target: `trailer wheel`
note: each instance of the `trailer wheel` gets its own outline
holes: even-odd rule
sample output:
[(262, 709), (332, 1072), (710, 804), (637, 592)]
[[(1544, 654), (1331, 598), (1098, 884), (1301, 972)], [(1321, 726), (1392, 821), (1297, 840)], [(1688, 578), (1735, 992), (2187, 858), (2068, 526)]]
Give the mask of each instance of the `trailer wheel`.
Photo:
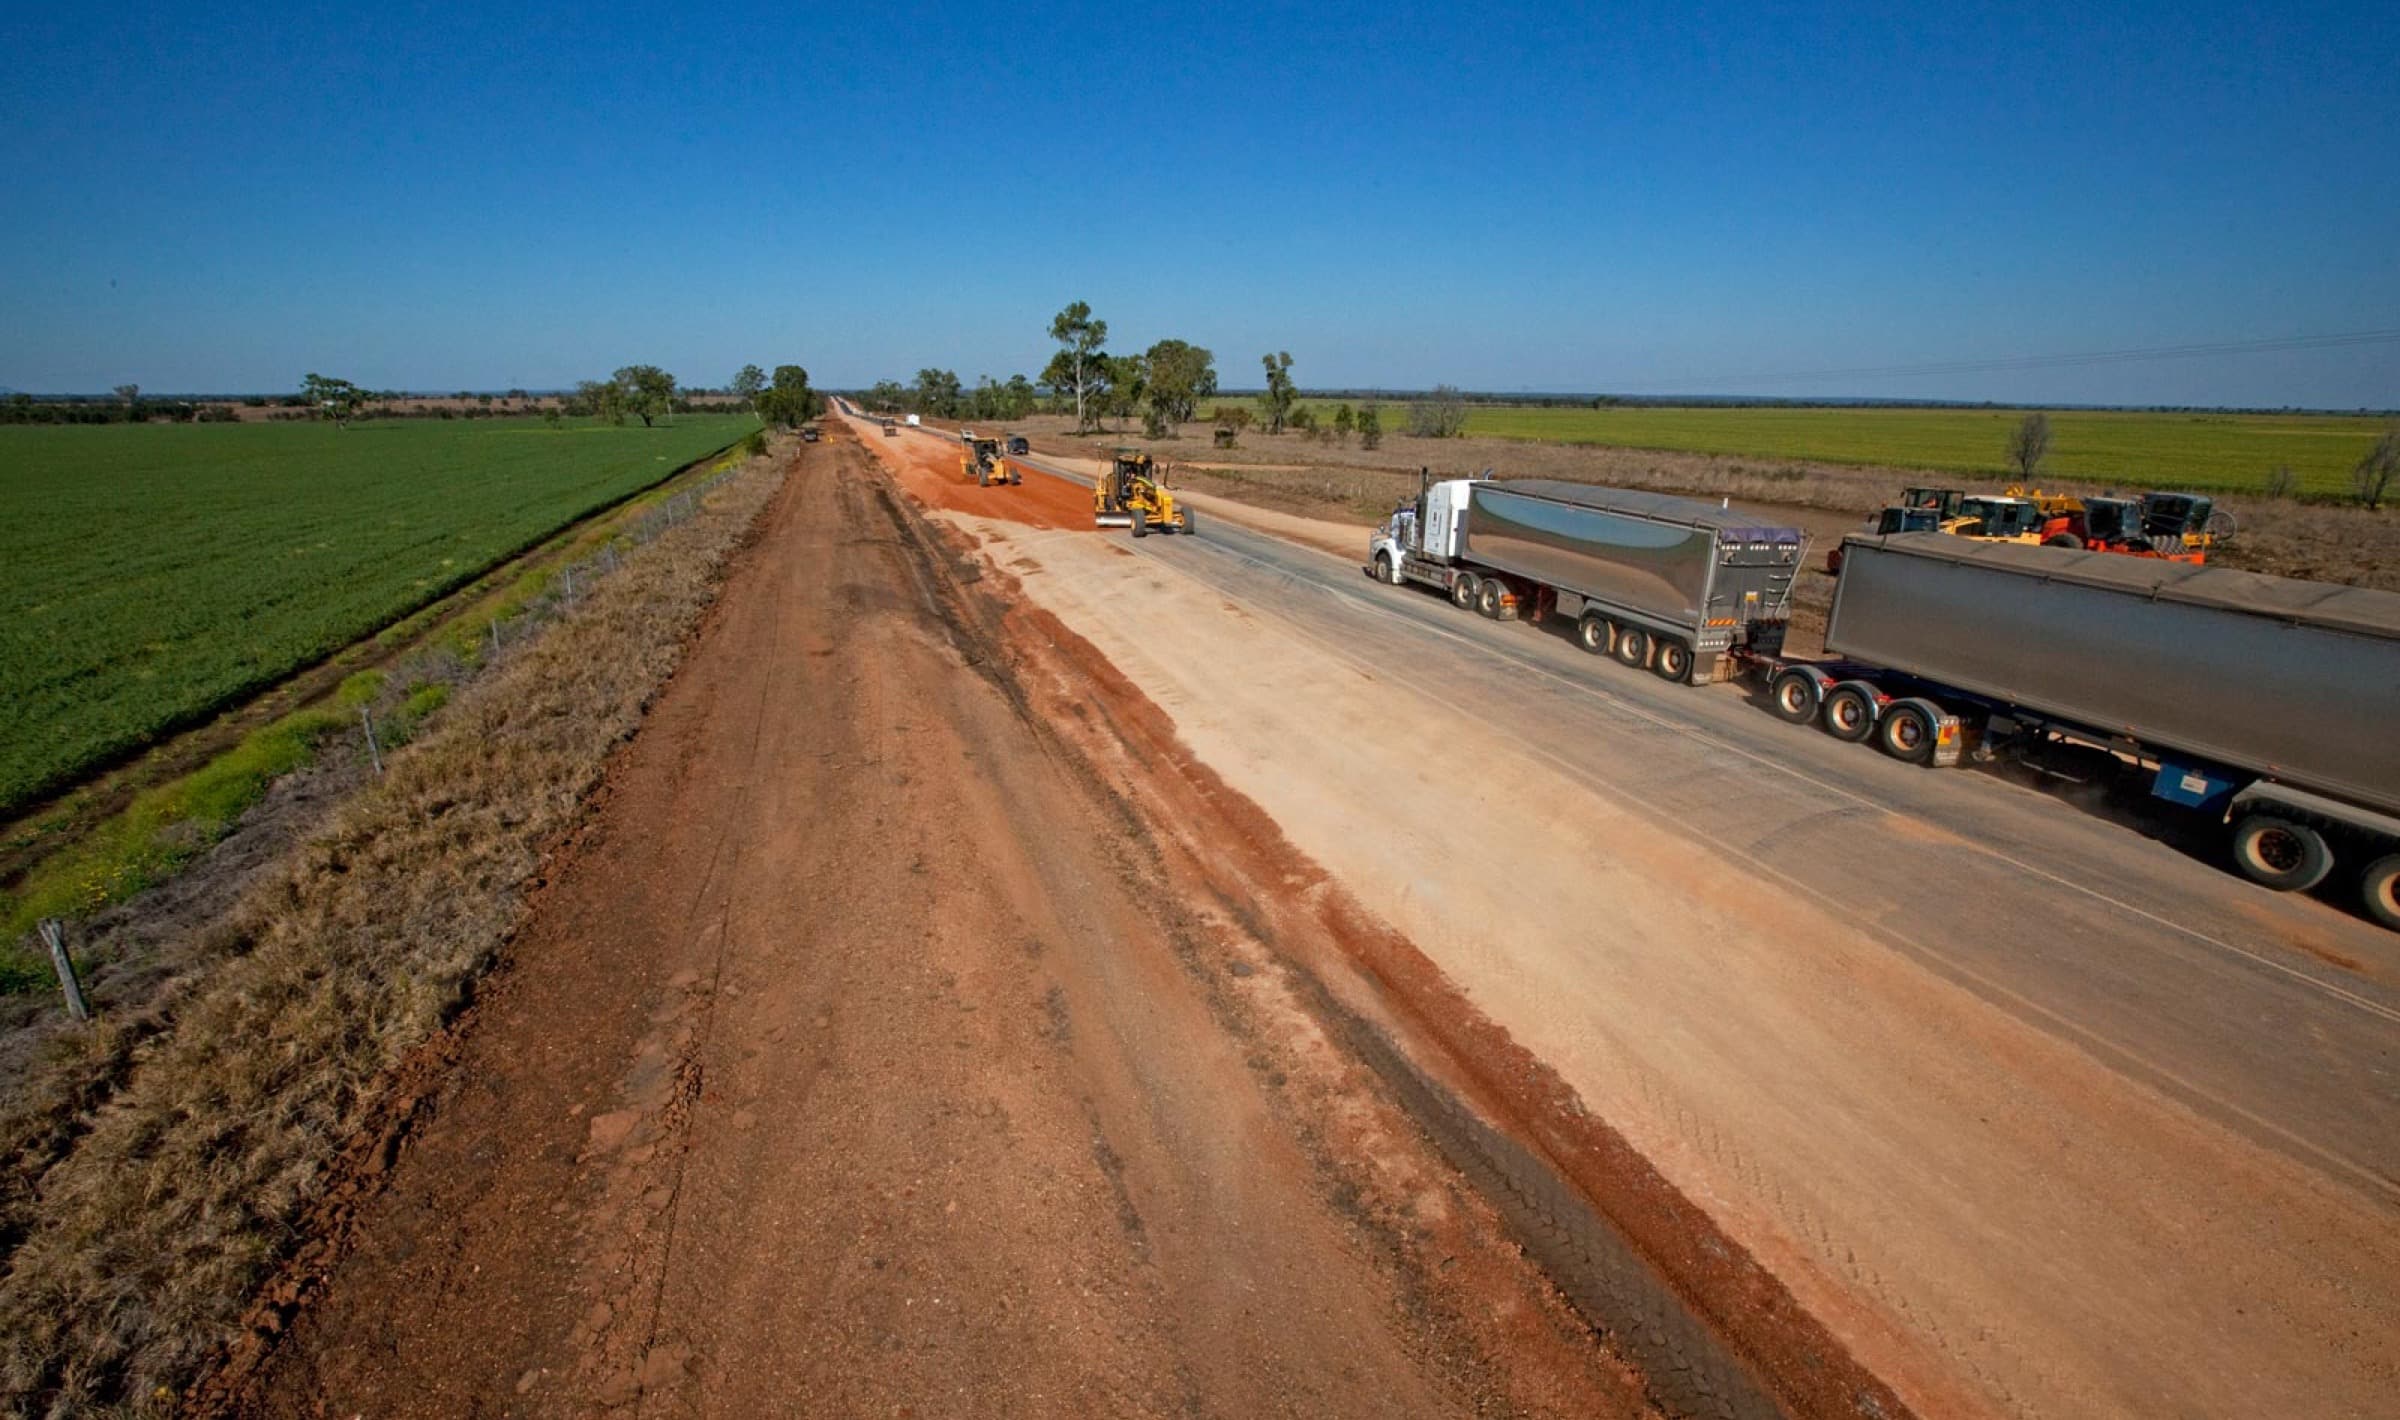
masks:
[(2251, 813), (2236, 826), (2232, 851), (2238, 869), (2251, 880), (2278, 891), (2304, 891), (2319, 885), (2334, 867), (2332, 852), (2319, 831), (2307, 825), (2262, 813)]
[(1685, 643), (1675, 638), (1658, 638), (1653, 667), (1658, 675), (1672, 682), (1683, 683), (1689, 680), (1693, 663), (1693, 653)]
[(1876, 725), (1877, 744), (1887, 755), (1907, 763), (1926, 764), (1931, 760), (1936, 746), (1936, 730), (1931, 716), (1921, 706), (1904, 703), (1889, 708)]
[(1649, 657), (1650, 639), (1647, 633), (1638, 628), (1630, 626), (1620, 626), (1617, 631), (1614, 649), (1615, 660), (1626, 666), (1636, 668), (1642, 667)]
[(1776, 677), (1770, 686), (1770, 700), (1773, 711), (1779, 718), (1794, 724), (1806, 724), (1815, 719), (1820, 711), (1823, 693), (1815, 677), (1800, 670), (1786, 670)]
[(1501, 621), (1514, 619), (1516, 609), (1512, 601), (1508, 587), (1501, 580), (1488, 578), (1483, 580), (1478, 596), (1478, 610), (1489, 619)]
[(2400, 930), (2400, 852), (2383, 857), (2370, 864), (2362, 874), (2361, 889), (2365, 909), (2371, 918), (2388, 929)]
[(1846, 683), (1835, 687), (1824, 695), (1821, 711), (1821, 724), (1828, 733), (1845, 742), (1857, 743), (1865, 740), (1874, 732), (1877, 718), (1877, 708), (1871, 695), (1862, 686)]
[(1480, 587), (1480, 579), (1470, 571), (1458, 575), (1451, 585), (1451, 599), (1456, 606), (1464, 610), (1473, 610), (1476, 605)]

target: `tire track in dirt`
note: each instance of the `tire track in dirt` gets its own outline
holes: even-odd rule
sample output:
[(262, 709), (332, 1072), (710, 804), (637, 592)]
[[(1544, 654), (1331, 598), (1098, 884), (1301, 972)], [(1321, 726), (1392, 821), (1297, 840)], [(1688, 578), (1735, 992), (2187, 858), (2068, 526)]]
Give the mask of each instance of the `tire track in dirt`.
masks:
[(930, 557), (913, 514), (839, 437), (792, 477), (689, 659), (609, 776), (610, 798), (566, 856), (382, 1193), (361, 1209), (358, 1245), (296, 1322), (245, 1407), (252, 1413), (870, 1413), (1637, 1414), (1640, 1388), (1511, 1245), (1496, 1215), (1438, 1157), (1313, 1011), (1284, 963), (1195, 885), (1180, 847), (1152, 833), (1024, 688), (1004, 607)]
[[(1037, 713), (1053, 724), (1082, 727), (1086, 755), (1114, 768), (1103, 788), (1126, 798), (1126, 813), (1180, 839), (1188, 871), (1207, 883), (1249, 934), (1299, 966), (1311, 1006), (1400, 1098), (1458, 1168), (1477, 1181), (1592, 1324), (1614, 1336), (1641, 1365), (1653, 1396), (1673, 1413), (1701, 1415), (1905, 1415), (1908, 1408), (1796, 1303), (1780, 1282), (1677, 1191), (1610, 1126), (1585, 1114), (1564, 1082), (1480, 1013), (1414, 946), (1372, 919), (1287, 841), (1272, 820), (1193, 757), (1167, 717), (1090, 645), (1051, 615), (1017, 598), (1006, 574), (987, 572), (967, 533), (926, 529), (960, 582), (976, 584), (995, 634), (1019, 656), (1018, 678), (1035, 689)], [(1018, 522), (1010, 505), (979, 502), (969, 512)], [(1505, 1120), (1531, 1147), (1488, 1120)]]

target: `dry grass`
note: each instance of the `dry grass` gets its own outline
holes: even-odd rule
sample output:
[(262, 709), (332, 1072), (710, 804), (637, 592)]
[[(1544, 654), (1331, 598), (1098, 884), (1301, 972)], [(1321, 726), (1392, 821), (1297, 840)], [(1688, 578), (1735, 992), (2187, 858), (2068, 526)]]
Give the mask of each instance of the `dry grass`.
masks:
[(196, 934), (186, 973), (53, 1055), (12, 1093), (0, 1190), (0, 1245), (11, 1253), (0, 1287), (0, 1383), (19, 1412), (65, 1414), (98, 1407), (163, 1410), (232, 1334), (259, 1281), (294, 1242), (294, 1226), (336, 1152), (373, 1110), (385, 1074), (444, 1025), (515, 929), (544, 847), (572, 821), (614, 746), (632, 734), (711, 596), (724, 563), (779, 482), (780, 458), (755, 460), (584, 594), (575, 611), (462, 690), (423, 735), (230, 909)]

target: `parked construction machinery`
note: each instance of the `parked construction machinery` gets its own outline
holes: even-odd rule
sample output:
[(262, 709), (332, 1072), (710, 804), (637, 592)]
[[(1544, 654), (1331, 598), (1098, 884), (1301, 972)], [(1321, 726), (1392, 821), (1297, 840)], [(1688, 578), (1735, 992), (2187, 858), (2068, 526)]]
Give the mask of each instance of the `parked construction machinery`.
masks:
[[(2017, 494), (1993, 495), (1969, 494), (1954, 488), (1913, 487), (1905, 489), (1898, 503), (1882, 509), (1867, 525), (1866, 532), (1881, 535), (1912, 531), (1934, 531), (1980, 540), (2037, 544), (2042, 541), (2043, 509), (2035, 500)], [(1826, 571), (1840, 574), (1844, 548), (1838, 544), (1827, 553)]]
[(2211, 498), (2191, 494), (2151, 492), (2136, 498), (2046, 495), (2037, 490), (2025, 495), (2043, 509), (2042, 544), (2202, 564), (2214, 542), (2230, 533), (2231, 519), (2217, 512)]
[(1022, 484), (1022, 473), (1015, 466), (1007, 462), (1001, 452), (1001, 442), (998, 438), (978, 436), (966, 430), (962, 435), (962, 474), (980, 486), (991, 486), (995, 484)]
[[(2048, 494), (2011, 487), (1999, 495), (1968, 494), (1958, 489), (1922, 487), (1905, 488), (1899, 502), (1880, 511), (1863, 530), (1873, 536), (1933, 530), (1973, 540), (2084, 549), (2191, 563), (2205, 563), (2207, 550), (2231, 532), (2231, 518), (2214, 508), (2212, 499), (2192, 494), (2151, 492), (2132, 498)], [(1838, 545), (1827, 552), (1827, 571), (1840, 573), (1844, 548)]]
[(1114, 455), (1111, 465), (1095, 482), (1095, 526), (1102, 529), (1128, 527), (1136, 538), (1154, 531), (1192, 533), (1196, 528), (1191, 510), (1180, 507), (1165, 483), (1165, 469), (1147, 454), (1121, 450)]

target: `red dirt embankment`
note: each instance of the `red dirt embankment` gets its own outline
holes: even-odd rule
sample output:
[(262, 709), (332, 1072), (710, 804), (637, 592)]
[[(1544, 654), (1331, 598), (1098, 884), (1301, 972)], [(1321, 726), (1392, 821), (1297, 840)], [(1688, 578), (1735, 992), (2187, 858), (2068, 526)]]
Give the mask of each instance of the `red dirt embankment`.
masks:
[(926, 434), (905, 431), (890, 439), (869, 431), (861, 433), (904, 489), (925, 506), (1014, 522), (1045, 529), (1092, 529), (1092, 495), (1054, 477), (1021, 468), (1023, 483), (981, 487), (964, 476), (957, 442), (941, 443)]

